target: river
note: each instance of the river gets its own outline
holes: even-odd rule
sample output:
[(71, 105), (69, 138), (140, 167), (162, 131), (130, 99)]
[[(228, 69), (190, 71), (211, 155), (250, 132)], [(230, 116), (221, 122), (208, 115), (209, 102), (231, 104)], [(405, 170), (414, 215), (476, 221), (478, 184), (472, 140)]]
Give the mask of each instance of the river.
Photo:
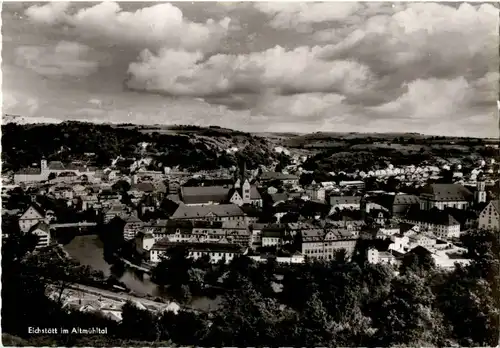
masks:
[[(111, 275), (111, 266), (105, 262), (103, 255), (103, 244), (97, 235), (85, 235), (81, 236), (77, 236), (68, 244), (63, 246), (70, 256), (79, 262), (83, 265), (87, 265), (96, 270), (102, 271), (107, 276)], [(125, 284), (130, 290), (139, 295), (150, 295), (158, 297), (168, 298), (168, 295), (161, 291), (157, 285), (151, 281), (146, 274), (142, 280), (132, 271), (126, 269), (123, 275), (119, 280)], [(216, 308), (220, 302), (220, 298), (212, 299), (204, 297), (199, 297), (192, 300), (189, 306), (202, 310), (206, 310)]]

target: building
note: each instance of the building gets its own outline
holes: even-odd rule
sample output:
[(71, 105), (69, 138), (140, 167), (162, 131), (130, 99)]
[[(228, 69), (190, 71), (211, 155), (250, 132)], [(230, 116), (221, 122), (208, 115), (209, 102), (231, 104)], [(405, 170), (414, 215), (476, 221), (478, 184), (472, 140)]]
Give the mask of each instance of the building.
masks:
[(499, 200), (493, 200), (488, 203), (486, 207), (482, 210), (479, 216), (479, 228), (494, 231), (500, 231), (500, 207)]
[(262, 247), (266, 247), (279, 246), (282, 244), (282, 240), (286, 232), (286, 225), (282, 224), (268, 224), (262, 228), (261, 233), (261, 237)]
[(44, 158), (40, 162), (40, 168), (24, 168), (14, 174), (14, 183), (28, 183), (39, 182), (48, 180), (50, 174), (53, 173), (57, 176), (61, 175), (69, 178), (68, 173), (73, 173), (75, 177), (79, 178), (85, 175), (87, 178), (95, 176), (96, 170), (94, 167), (89, 167), (84, 164), (75, 162), (65, 165), (59, 161), (52, 161), (48, 163)]
[(28, 233), (32, 233), (38, 237), (38, 242), (36, 248), (40, 248), (48, 246), (50, 243), (51, 238), (50, 237), (50, 229), (49, 225), (44, 222), (38, 222), (38, 223), (31, 227)]
[(460, 223), (450, 214), (437, 208), (435, 208), (428, 211), (416, 210), (411, 210), (408, 214), (402, 221), (419, 226), (421, 232), (429, 232), (440, 238), (444, 239), (459, 238), (460, 236)]
[(237, 244), (242, 246), (247, 247), (251, 246), (252, 236), (249, 230), (248, 225), (245, 221), (236, 221), (222, 221), (221, 231), (227, 241), (233, 244)]
[(32, 204), (21, 216), (19, 219), (19, 225), (20, 231), (25, 233), (29, 232), (31, 228), (39, 223), (47, 223), (46, 214), (44, 210), (36, 204)]
[(182, 187), (180, 190), (180, 198), (183, 203), (187, 206), (198, 206), (207, 205), (220, 204), (227, 201), (230, 189), (232, 189), (228, 186), (198, 186), (196, 187)]
[(378, 203), (388, 210), (393, 216), (403, 216), (411, 209), (420, 208), (420, 198), (414, 195), (406, 194), (397, 194), (395, 195), (383, 195), (375, 199), (377, 203)]
[(268, 171), (270, 172), (264, 172), (260, 175), (259, 180), (260, 182), (264, 183), (274, 181), (280, 181), (284, 184), (289, 184), (293, 185), (298, 184), (299, 180), (299, 177), (295, 175), (280, 173), (282, 172), (274, 172)]
[(243, 184), (240, 184), (240, 180), (238, 179), (235, 184), (233, 188), (228, 192), (229, 202), (241, 206), (247, 204), (254, 205), (252, 206), (262, 207), (262, 198), (256, 186), (249, 183), (248, 179), (244, 179)]
[(353, 210), (360, 210), (361, 208), (361, 197), (359, 196), (330, 196), (329, 200), (330, 202), (331, 208), (330, 215), (337, 211), (338, 210), (348, 209)]
[(326, 195), (326, 191), (324, 187), (320, 185), (316, 184), (312, 184), (305, 187), (305, 192), (308, 197), (312, 200), (324, 202), (325, 200)]
[(446, 207), (466, 210), (469, 207), (473, 199), (473, 194), (465, 187), (459, 184), (431, 184), (425, 186), (420, 196), (420, 209), (428, 211), (435, 207), (439, 209), (445, 209)]
[(210, 258), (210, 263), (217, 263), (223, 260), (228, 263), (235, 257), (246, 254), (247, 250), (238, 245), (225, 243), (174, 243), (164, 240), (162, 240), (155, 243), (150, 250), (150, 261), (154, 263), (159, 263), (168, 250), (175, 247), (185, 247), (188, 252), (188, 257), (195, 259), (206, 256)]
[(126, 240), (130, 240), (134, 238), (142, 229), (144, 224), (135, 214), (131, 215), (125, 219), (124, 234), (124, 239)]
[(104, 222), (107, 223), (113, 219), (113, 218), (118, 217), (124, 220), (129, 216), (129, 214), (126, 206), (122, 204), (115, 204), (117, 205), (113, 205), (108, 209), (106, 211), (104, 217)]
[(357, 240), (357, 236), (345, 229), (331, 229), (326, 232), (321, 229), (309, 229), (300, 231), (301, 249), (302, 254), (308, 257), (330, 260), (335, 258), (336, 253), (343, 249), (345, 250), (347, 257), (351, 256), (354, 250)]
[(349, 188), (355, 188), (361, 190), (365, 189), (365, 185), (364, 181), (360, 180), (355, 180), (353, 181), (340, 181), (339, 184), (340, 187)]
[(378, 251), (377, 249), (371, 248), (370, 248), (367, 253), (367, 259), (369, 263), (374, 264), (382, 264), (395, 265), (398, 263), (396, 257), (392, 254), (391, 250), (390, 250), (386, 252), (382, 251)]
[(276, 256), (268, 257), (263, 255), (253, 256), (249, 256), (249, 258), (257, 262), (268, 262), (269, 259), (273, 259), (279, 264), (301, 264), (305, 262), (305, 257), (301, 254), (297, 252), (297, 253), (294, 254), (290, 256)]
[(232, 220), (239, 221), (245, 221), (245, 214), (240, 208), (240, 207), (234, 204), (222, 204), (218, 205), (192, 206), (183, 205), (179, 205), (170, 219), (189, 220), (221, 221), (228, 221)]

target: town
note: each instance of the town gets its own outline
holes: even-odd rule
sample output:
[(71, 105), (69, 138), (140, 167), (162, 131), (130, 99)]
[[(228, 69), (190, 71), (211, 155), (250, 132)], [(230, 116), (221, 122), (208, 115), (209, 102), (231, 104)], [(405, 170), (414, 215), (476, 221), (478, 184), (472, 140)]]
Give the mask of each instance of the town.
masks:
[[(452, 272), (458, 267), (468, 267), (473, 260), (463, 238), (488, 231), (498, 238), (500, 217), (498, 182), (500, 169), (496, 162), (499, 156), (483, 157), (468, 166), (456, 157), (444, 163), (426, 161), (409, 165), (386, 163), (386, 167), (346, 170), (318, 175), (317, 171), (303, 169), (311, 155), (300, 149), (269, 143), (269, 151), (277, 158), (268, 165), (254, 165), (250, 169), (242, 155), (232, 167), (195, 171), (176, 167), (150, 168), (155, 159), (144, 152), (141, 142), (137, 146), (139, 156), (132, 158), (116, 157), (106, 166), (95, 166), (91, 153), (67, 163), (43, 157), (31, 167), (3, 173), (2, 206), (4, 248), (13, 235), (33, 235), (38, 238), (33, 252), (40, 260), (57, 258), (77, 263), (65, 249), (66, 241), (84, 235), (98, 235), (105, 245), (108, 263), (135, 270), (158, 285), (172, 285), (172, 280), (161, 276), (171, 258), (170, 271), (182, 264), (184, 258), (217, 266), (238, 264), (244, 258), (258, 265), (276, 264), (277, 269), (284, 270), (313, 262), (352, 262), (356, 260), (386, 267), (397, 276), (409, 258), (425, 255), (440, 271)], [(64, 287), (52, 284), (46, 289), (49, 297), (79, 311), (99, 313), (116, 322), (122, 321), (123, 306), (130, 301), (144, 311), (177, 313), (181, 310), (207, 313), (207, 309), (193, 308), (186, 284), (179, 284), (180, 295), (162, 299), (152, 294), (138, 295), (116, 276), (111, 283), (90, 270), (82, 277), (66, 282)], [(233, 145), (222, 152), (237, 154), (239, 149)], [(277, 272), (273, 287), (278, 291), (281, 278)], [(204, 295), (199, 289), (194, 295)]]

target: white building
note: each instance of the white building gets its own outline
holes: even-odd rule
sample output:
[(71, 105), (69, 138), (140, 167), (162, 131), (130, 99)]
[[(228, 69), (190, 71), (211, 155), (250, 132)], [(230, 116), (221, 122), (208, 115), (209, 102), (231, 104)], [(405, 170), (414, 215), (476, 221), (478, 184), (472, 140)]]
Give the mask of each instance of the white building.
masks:
[(500, 209), (498, 200), (494, 200), (489, 202), (487, 206), (481, 211), (479, 218), (479, 228), (494, 231), (500, 231)]
[(46, 215), (44, 211), (37, 204), (33, 204), (23, 213), (19, 219), (19, 223), (20, 231), (25, 233), (29, 232), (31, 228), (39, 223), (47, 223), (46, 219)]
[(368, 250), (367, 255), (368, 262), (372, 264), (379, 264), (379, 263), (383, 264), (396, 265), (397, 261), (394, 255), (391, 254), (391, 252), (381, 252), (375, 249), (372, 248)]
[(245, 254), (248, 250), (239, 246), (239, 245), (223, 243), (174, 243), (162, 240), (154, 244), (150, 251), (150, 261), (154, 263), (160, 262), (168, 249), (177, 246), (184, 246), (188, 251), (188, 257), (195, 259), (208, 255), (211, 263), (217, 263), (223, 260), (228, 263), (235, 257)]
[(50, 243), (51, 238), (50, 237), (50, 229), (49, 225), (44, 222), (40, 222), (30, 228), (29, 233), (31, 233), (37, 236), (38, 238), (38, 242), (36, 248), (40, 248), (48, 246)]

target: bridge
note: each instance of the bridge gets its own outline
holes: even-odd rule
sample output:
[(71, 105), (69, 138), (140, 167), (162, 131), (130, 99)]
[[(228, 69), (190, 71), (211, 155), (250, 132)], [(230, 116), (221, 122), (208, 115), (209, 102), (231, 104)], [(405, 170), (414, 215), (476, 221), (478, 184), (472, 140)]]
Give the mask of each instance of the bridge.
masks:
[(83, 221), (85, 222), (71, 223), (60, 223), (50, 224), (50, 229), (65, 228), (76, 227), (80, 228), (85, 227), (93, 227), (97, 225), (97, 223), (93, 222), (89, 222)]
[(151, 274), (151, 266), (144, 264), (141, 265), (141, 266), (134, 264), (127, 260), (123, 258), (120, 258), (120, 260), (130, 267), (133, 268), (137, 269), (146, 273), (147, 274)]

